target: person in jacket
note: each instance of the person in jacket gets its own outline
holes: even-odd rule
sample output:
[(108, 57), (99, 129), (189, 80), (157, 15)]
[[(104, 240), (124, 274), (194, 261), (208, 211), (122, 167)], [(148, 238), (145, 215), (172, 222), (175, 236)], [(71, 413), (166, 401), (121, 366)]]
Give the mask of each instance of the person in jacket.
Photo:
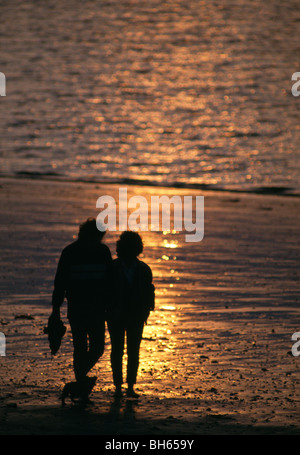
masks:
[(143, 242), (138, 232), (124, 231), (117, 242), (117, 254), (118, 258), (113, 261), (111, 272), (112, 301), (108, 313), (108, 329), (110, 334), (111, 344), (111, 362), (114, 384), (116, 388), (115, 396), (119, 398), (122, 394), (123, 375), (122, 377), (122, 365), (124, 350), (125, 335), (127, 344), (127, 381), (128, 387), (127, 392), (127, 396), (132, 397), (138, 396), (134, 390), (134, 386), (136, 381), (139, 363), (139, 353), (142, 337), (144, 325), (147, 321), (150, 311), (154, 310), (155, 298), (155, 290), (152, 281), (152, 272), (150, 267), (145, 263), (137, 258), (143, 252)]
[(58, 264), (54, 282), (54, 290), (52, 296), (52, 313), (49, 320), (60, 320), (60, 308), (65, 298), (67, 299), (67, 316), (71, 329), (74, 349), (73, 356), (73, 363), (76, 382), (85, 382), (88, 373), (103, 354), (105, 342), (105, 314), (108, 298), (108, 275), (112, 260), (110, 250), (102, 241), (105, 232), (98, 231), (95, 218), (89, 218), (79, 227), (78, 239), (63, 249)]

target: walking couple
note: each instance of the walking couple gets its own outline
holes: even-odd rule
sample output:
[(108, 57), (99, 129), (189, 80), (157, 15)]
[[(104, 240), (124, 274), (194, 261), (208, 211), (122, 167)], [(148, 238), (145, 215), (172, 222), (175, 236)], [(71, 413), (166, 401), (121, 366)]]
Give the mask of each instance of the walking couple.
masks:
[(155, 296), (151, 268), (137, 257), (143, 252), (143, 242), (138, 232), (126, 231), (122, 233), (116, 245), (117, 259), (113, 260), (109, 248), (101, 242), (105, 233), (97, 229), (95, 218), (90, 218), (80, 226), (77, 240), (63, 249), (56, 272), (52, 300), (52, 311), (48, 324), (60, 321), (60, 308), (66, 296), (68, 304), (67, 315), (71, 329), (74, 349), (73, 362), (76, 384), (84, 390), (84, 385), (91, 382), (95, 383), (95, 378), (91, 378), (87, 375), (102, 355), (104, 351), (105, 339), (105, 322), (107, 322), (111, 343), (111, 364), (116, 397), (121, 397), (123, 380), (122, 371), (122, 362), (126, 335), (127, 353), (128, 357), (127, 366), (127, 397), (137, 397), (134, 387), (136, 380), (139, 362), (139, 351), (144, 326), (150, 313), (154, 308)]

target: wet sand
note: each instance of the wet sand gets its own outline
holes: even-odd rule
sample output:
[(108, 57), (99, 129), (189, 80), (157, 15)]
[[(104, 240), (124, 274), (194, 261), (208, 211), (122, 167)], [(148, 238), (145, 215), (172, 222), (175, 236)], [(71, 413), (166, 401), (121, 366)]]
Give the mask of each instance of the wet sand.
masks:
[[(117, 195), (118, 186), (97, 184), (1, 178), (1, 294), (0, 331), (6, 335), (6, 356), (0, 357), (1, 366), (0, 431), (1, 435), (30, 434), (164, 435), (241, 434), (299, 434), (299, 358), (291, 354), (292, 334), (300, 330), (299, 309), (299, 198), (276, 196), (128, 186), (129, 195), (196, 194), (205, 196), (205, 235), (202, 242), (191, 244), (184, 242), (184, 233), (143, 232), (145, 247), (143, 260), (152, 267), (156, 289), (156, 310), (151, 314), (142, 342), (137, 391), (141, 394), (138, 400), (122, 398), (120, 402), (114, 401), (111, 372), (109, 363), (110, 343), (107, 333), (105, 354), (92, 371), (99, 378), (91, 397), (93, 404), (85, 408), (69, 403), (62, 409), (59, 396), (64, 383), (73, 380), (72, 361), (72, 343), (69, 327), (58, 355), (52, 359), (43, 330), (49, 315), (54, 274), (61, 249), (76, 237), (79, 223), (88, 217), (97, 215), (96, 199), (103, 194)], [(115, 242), (119, 233), (108, 232), (105, 241), (115, 257)], [(66, 304), (61, 313), (66, 324)]]

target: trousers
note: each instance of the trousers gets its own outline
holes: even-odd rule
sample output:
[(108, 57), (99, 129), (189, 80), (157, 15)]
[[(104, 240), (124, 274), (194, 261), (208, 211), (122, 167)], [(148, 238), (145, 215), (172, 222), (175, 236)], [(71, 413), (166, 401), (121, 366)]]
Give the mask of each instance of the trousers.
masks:
[(144, 324), (144, 320), (131, 320), (127, 321), (113, 320), (108, 320), (108, 326), (111, 342), (111, 366), (112, 368), (114, 385), (118, 387), (123, 383), (123, 370), (122, 368), (125, 343), (125, 337), (126, 335), (127, 358), (127, 383), (131, 385), (135, 384), (139, 365), (139, 357), (140, 345), (142, 338)]
[(104, 316), (85, 315), (81, 317), (69, 317), (69, 319), (73, 340), (73, 345), (74, 349), (73, 354), (73, 364), (76, 381), (84, 379), (87, 374), (97, 362), (102, 355), (103, 355), (105, 343), (105, 320)]

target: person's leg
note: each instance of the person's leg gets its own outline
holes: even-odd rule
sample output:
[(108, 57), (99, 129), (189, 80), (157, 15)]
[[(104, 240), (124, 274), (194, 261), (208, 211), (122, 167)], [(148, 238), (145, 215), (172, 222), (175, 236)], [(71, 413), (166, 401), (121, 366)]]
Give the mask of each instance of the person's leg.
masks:
[(127, 377), (128, 389), (127, 394), (130, 396), (137, 396), (133, 389), (136, 382), (137, 375), (139, 364), (139, 357), (140, 343), (141, 343), (144, 324), (144, 321), (136, 321), (134, 322), (130, 322), (126, 328), (127, 330), (127, 353), (128, 357), (127, 368)]
[(105, 322), (104, 318), (100, 317), (95, 317), (88, 320), (87, 332), (89, 341), (89, 345), (87, 353), (86, 363), (85, 367), (86, 371), (86, 374), (92, 369), (102, 355), (103, 355), (105, 343)]
[(111, 364), (113, 375), (113, 381), (116, 388), (116, 393), (119, 394), (121, 393), (121, 387), (123, 383), (122, 366), (123, 356), (124, 350), (125, 330), (123, 326), (120, 322), (112, 321), (108, 321), (108, 328), (110, 336), (111, 342)]
[(85, 325), (82, 320), (73, 318), (69, 320), (72, 334), (74, 351), (73, 352), (73, 365), (75, 377), (78, 382), (84, 379), (86, 375), (86, 369), (87, 347), (87, 331)]

